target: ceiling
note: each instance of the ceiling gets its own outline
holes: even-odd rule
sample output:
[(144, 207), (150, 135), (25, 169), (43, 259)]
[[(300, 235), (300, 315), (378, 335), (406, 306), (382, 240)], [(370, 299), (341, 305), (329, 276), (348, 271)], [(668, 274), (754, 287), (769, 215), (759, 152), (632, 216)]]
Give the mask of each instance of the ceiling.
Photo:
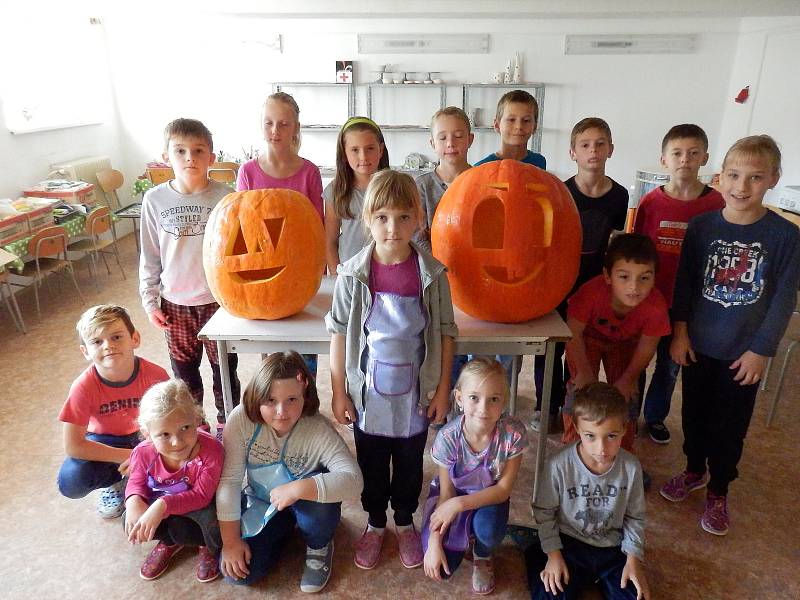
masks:
[(195, 3), (209, 12), (247, 16), (289, 18), (382, 18), (472, 18), (512, 18), (516, 19), (535, 18), (584, 18), (597, 19), (608, 18), (707, 17), (734, 18), (739, 17), (800, 16), (800, 0), (403, 0), (297, 0), (293, 3), (282, 0), (233, 0), (225, 4), (223, 9), (218, 2), (205, 2), (201, 1)]

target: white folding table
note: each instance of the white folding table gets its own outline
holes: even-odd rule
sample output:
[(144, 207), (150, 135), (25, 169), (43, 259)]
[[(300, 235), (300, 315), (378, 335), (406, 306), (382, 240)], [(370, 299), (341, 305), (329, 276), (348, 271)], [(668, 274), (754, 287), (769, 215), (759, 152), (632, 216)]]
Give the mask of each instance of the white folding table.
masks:
[[(231, 315), (221, 307), (199, 332), (200, 339), (212, 340), (217, 343), (226, 415), (233, 409), (230, 373), (228, 367), (227, 355), (231, 353), (251, 353), (266, 354), (279, 351), (293, 350), (307, 354), (330, 354), (330, 335), (325, 328), (324, 317), (330, 309), (335, 278), (325, 277), (317, 294), (301, 313), (286, 318), (272, 321), (243, 319)], [(513, 324), (505, 324), (482, 321), (468, 316), (455, 307), (455, 319), (459, 332), (455, 345), (455, 354), (514, 355), (509, 412), (515, 414), (518, 370), (520, 355), (545, 355), (545, 373), (543, 387), (541, 413), (541, 431), (547, 431), (548, 426), (552, 376), (556, 343), (570, 339), (570, 330), (555, 311), (534, 320)], [(537, 446), (534, 497), (545, 458), (546, 435), (539, 435)]]

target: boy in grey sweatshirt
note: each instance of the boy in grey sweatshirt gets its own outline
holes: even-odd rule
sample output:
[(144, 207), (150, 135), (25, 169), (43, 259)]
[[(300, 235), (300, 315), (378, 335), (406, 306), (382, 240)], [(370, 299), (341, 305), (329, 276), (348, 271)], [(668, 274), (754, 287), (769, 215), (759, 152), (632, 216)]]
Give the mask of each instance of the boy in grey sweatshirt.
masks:
[(533, 509), (538, 527), (540, 544), (535, 544), (526, 551), (526, 564), (532, 600), (574, 597), (575, 590), (599, 579), (605, 598), (648, 598), (650, 594), (642, 563), (644, 554), (645, 503), (641, 467), (638, 458), (620, 447), (629, 411), (625, 399), (617, 389), (606, 383), (599, 382), (587, 385), (575, 394), (574, 416), (580, 440), (550, 457)]

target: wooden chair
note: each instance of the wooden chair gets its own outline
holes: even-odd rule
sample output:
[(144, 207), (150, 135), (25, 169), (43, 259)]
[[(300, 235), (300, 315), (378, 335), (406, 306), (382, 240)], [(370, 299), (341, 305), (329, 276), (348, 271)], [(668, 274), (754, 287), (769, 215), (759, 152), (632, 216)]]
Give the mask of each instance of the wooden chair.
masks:
[(211, 164), (208, 170), (208, 175), (210, 179), (226, 183), (231, 183), (236, 181), (238, 172), (239, 164), (234, 162), (216, 162)]
[(147, 175), (153, 184), (154, 186), (168, 181), (174, 178), (174, 170), (170, 167), (147, 167)]
[(72, 262), (67, 259), (68, 236), (63, 226), (51, 226), (41, 230), (30, 239), (27, 246), (27, 253), (33, 258), (24, 265), (21, 277), (33, 279), (33, 283), (37, 313), (41, 321), (41, 313), (39, 297), (39, 288), (47, 275), (65, 271), (69, 273), (76, 291), (82, 303), (85, 302), (75, 277)]
[(8, 271), (4, 269), (0, 271), (0, 296), (2, 296), (7, 309), (11, 316), (15, 326), (21, 332), (26, 334), (27, 332), (21, 312), (12, 289), (8, 281)]
[[(89, 255), (90, 260), (89, 265), (90, 273), (94, 277), (96, 290), (99, 291), (98, 272), (97, 274), (98, 256), (102, 259), (109, 275), (112, 274), (104, 255), (113, 253), (122, 275), (123, 279), (126, 279), (125, 273), (120, 261), (115, 232), (109, 207), (99, 207), (87, 215), (85, 227), (85, 233), (88, 237), (69, 244), (67, 249), (72, 252), (83, 252)], [(111, 237), (100, 237), (109, 232)], [(105, 250), (110, 247), (111, 251)]]
[(124, 180), (124, 176), (120, 171), (113, 169), (103, 169), (95, 174), (97, 179), (106, 199), (106, 206), (115, 211), (121, 209), (121, 203), (118, 196), (117, 190), (122, 187)]
[[(132, 219), (133, 225), (133, 230), (137, 252), (139, 249), (139, 242), (138, 223), (139, 219), (138, 212), (130, 209), (135, 205), (142, 206), (139, 202), (122, 207), (117, 190), (121, 188), (124, 183), (124, 176), (120, 171), (113, 169), (105, 169), (96, 173), (97, 180), (106, 198), (106, 204), (114, 213), (119, 218), (128, 218)], [(112, 218), (112, 229), (116, 238), (115, 224)]]

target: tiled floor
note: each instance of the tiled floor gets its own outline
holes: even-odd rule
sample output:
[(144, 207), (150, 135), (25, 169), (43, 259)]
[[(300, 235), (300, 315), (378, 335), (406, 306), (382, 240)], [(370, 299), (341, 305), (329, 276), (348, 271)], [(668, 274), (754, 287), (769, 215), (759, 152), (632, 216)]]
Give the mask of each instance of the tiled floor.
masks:
[[(202, 585), (194, 580), (194, 553), (185, 552), (161, 579), (147, 583), (138, 577), (139, 566), (150, 547), (130, 547), (124, 539), (119, 521), (103, 522), (94, 513), (94, 495), (82, 500), (68, 500), (58, 494), (54, 478), (63, 456), (60, 425), (56, 417), (70, 384), (86, 364), (79, 351), (73, 325), (82, 310), (92, 304), (111, 301), (128, 306), (143, 337), (140, 354), (163, 365), (169, 366), (164, 339), (147, 321), (137, 298), (136, 253), (131, 236), (121, 243), (128, 277), (124, 282), (112, 266), (112, 276), (102, 276), (100, 294), (95, 291), (83, 265), (77, 274), (88, 303), (81, 306), (67, 283), (44, 293), (43, 322), (36, 321), (32, 293), (22, 291), (19, 296), (30, 331), (24, 336), (15, 331), (3, 306), (0, 310), (0, 542), (4, 555), (0, 565), (0, 598), (170, 598), (301, 597), (298, 584), (303, 559), (301, 542), (293, 543), (277, 571), (253, 589), (234, 588), (220, 581)], [(800, 541), (797, 514), (800, 467), (792, 446), (800, 438), (799, 365), (796, 360), (790, 370), (776, 424), (769, 431), (765, 427), (766, 410), (772, 398), (769, 392), (760, 395), (740, 469), (740, 479), (733, 484), (730, 497), (732, 528), (727, 538), (716, 538), (702, 531), (698, 523), (704, 495), (692, 495), (684, 504), (670, 505), (657, 494), (658, 486), (683, 465), (680, 441), (679, 393), (669, 423), (675, 438), (668, 446), (657, 446), (644, 437), (637, 441), (637, 452), (655, 484), (648, 496), (648, 575), (655, 598), (723, 599), (746, 598), (788, 599), (800, 597)], [(394, 540), (390, 535), (381, 562), (373, 572), (357, 570), (352, 561), (352, 542), (364, 525), (364, 516), (357, 502), (349, 502), (337, 535), (333, 576), (325, 592), (336, 598), (471, 597), (468, 562), (450, 582), (438, 584), (425, 579), (420, 569), (408, 571), (400, 565)], [(508, 540), (496, 557), (497, 598), (526, 598), (525, 569), (517, 549)], [(532, 486), (533, 451), (523, 461), (523, 471), (512, 501), (512, 522), (530, 523), (529, 499)], [(330, 394), (326, 356), (320, 359), (320, 387), (324, 413)], [(532, 396), (530, 366), (526, 361), (521, 383), (522, 406), (529, 407)], [(241, 363), (240, 376), (246, 382), (255, 370), (257, 357), (248, 355)], [(213, 412), (209, 383), (205, 411)], [(425, 472), (429, 479), (433, 470), (428, 458)], [(548, 441), (551, 449), (559, 447), (555, 438)], [(210, 371), (204, 366), (204, 377), (210, 383)], [(530, 418), (530, 408), (525, 408), (520, 415)], [(790, 332), (800, 333), (796, 322)]]

